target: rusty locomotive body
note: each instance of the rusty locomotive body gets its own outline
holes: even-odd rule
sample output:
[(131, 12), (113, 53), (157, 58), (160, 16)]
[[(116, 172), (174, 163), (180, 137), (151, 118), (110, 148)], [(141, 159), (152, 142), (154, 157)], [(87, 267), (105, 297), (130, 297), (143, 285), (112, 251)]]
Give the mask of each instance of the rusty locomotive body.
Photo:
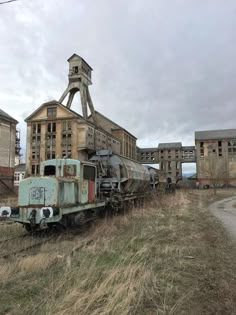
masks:
[(48, 228), (58, 225), (65, 226), (79, 226), (86, 222), (94, 219), (98, 212), (104, 211), (108, 208), (118, 211), (125, 208), (130, 203), (136, 204), (141, 203), (146, 193), (150, 188), (150, 175), (148, 170), (142, 165), (134, 161), (114, 154), (107, 150), (102, 150), (91, 156), (89, 161), (84, 162), (72, 159), (55, 159), (42, 162), (40, 168), (40, 176), (34, 177), (29, 177), (20, 182), (19, 189), (18, 207), (11, 209), (10, 219), (20, 223), (29, 231)]

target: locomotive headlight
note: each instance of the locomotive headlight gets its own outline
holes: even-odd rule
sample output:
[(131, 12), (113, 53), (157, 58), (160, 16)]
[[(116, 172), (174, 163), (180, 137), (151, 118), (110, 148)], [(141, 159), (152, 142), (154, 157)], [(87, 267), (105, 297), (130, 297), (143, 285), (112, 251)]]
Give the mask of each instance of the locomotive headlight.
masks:
[(51, 207), (42, 207), (40, 210), (40, 216), (43, 218), (51, 218), (53, 215), (53, 208)]
[(0, 208), (0, 217), (10, 217), (11, 213), (11, 207), (7, 206), (3, 206), (1, 207)]

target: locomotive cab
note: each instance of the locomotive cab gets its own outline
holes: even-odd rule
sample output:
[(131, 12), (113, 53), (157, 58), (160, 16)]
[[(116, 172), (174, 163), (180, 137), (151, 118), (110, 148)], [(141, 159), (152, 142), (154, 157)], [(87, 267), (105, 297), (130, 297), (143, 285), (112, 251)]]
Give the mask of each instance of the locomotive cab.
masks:
[(49, 225), (53, 225), (60, 222), (65, 223), (70, 218), (71, 222), (81, 222), (81, 218), (93, 213), (97, 207), (101, 207), (105, 204), (97, 201), (96, 188), (96, 167), (93, 163), (70, 159), (55, 159), (42, 162), (40, 168), (40, 176), (31, 177), (27, 178), (20, 182), (19, 188), (18, 207), (19, 211), (10, 217), (11, 219), (25, 225), (27, 229), (37, 228), (45, 228)]

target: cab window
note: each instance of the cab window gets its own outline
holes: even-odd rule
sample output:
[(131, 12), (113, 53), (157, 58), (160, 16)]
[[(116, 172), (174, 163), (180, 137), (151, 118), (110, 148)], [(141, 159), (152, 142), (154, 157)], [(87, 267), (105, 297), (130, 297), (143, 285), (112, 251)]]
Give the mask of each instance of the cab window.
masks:
[(50, 176), (56, 175), (56, 167), (52, 165), (48, 165), (44, 167), (44, 176), (48, 176), (52, 175)]
[(95, 181), (95, 177), (96, 171), (95, 167), (87, 165), (84, 165), (83, 171), (84, 179), (84, 180), (88, 180)]

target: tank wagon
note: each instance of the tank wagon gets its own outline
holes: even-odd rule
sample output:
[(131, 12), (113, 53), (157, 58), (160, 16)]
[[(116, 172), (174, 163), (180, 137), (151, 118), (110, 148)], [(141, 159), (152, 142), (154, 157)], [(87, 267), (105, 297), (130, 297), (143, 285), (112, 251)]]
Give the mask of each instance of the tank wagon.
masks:
[(126, 207), (131, 202), (138, 203), (142, 203), (145, 193), (149, 190), (150, 180), (150, 175), (147, 169), (141, 164), (134, 161), (118, 155), (112, 154), (112, 152), (108, 150), (101, 150), (96, 152), (96, 154), (89, 159), (96, 164), (98, 172), (97, 182), (98, 192), (101, 199), (105, 199), (107, 203), (113, 208), (118, 211)]
[(149, 190), (150, 180), (150, 176), (148, 170), (143, 166), (136, 162), (114, 154), (110, 151), (105, 150), (96, 152), (89, 161), (84, 162), (73, 159), (55, 159), (42, 162), (40, 168), (40, 176), (34, 177), (28, 177), (20, 182), (19, 189), (18, 206), (11, 209), (10, 219), (23, 224), (28, 231), (50, 228), (56, 225), (69, 226), (79, 226), (84, 223), (95, 219), (98, 213), (104, 211), (108, 207), (118, 211), (123, 208), (131, 202), (137, 203), (142, 202), (146, 192)]

